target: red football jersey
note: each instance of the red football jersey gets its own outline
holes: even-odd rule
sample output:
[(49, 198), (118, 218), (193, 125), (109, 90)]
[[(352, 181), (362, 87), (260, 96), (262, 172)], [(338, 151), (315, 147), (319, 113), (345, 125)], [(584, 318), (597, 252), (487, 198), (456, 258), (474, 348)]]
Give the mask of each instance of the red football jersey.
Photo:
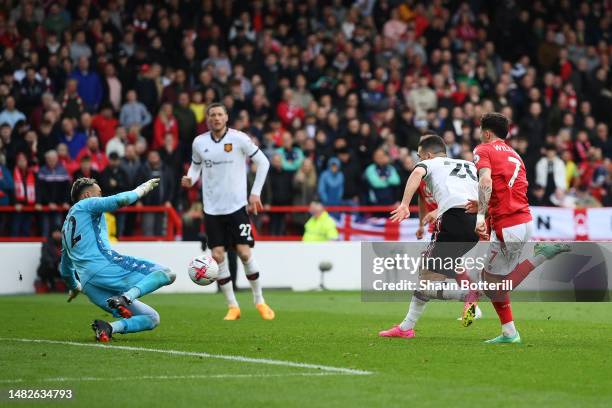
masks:
[[(424, 180), (422, 180), (417, 190), (421, 200), (425, 203), (426, 214), (434, 210), (438, 207), (434, 199), (432, 194), (429, 190)], [(428, 229), (431, 234), (434, 230), (435, 223), (431, 222), (429, 225)]]
[(424, 180), (422, 180), (418, 188), (418, 193), (421, 199), (425, 202), (425, 206), (427, 213), (437, 209), (437, 204), (434, 199), (432, 194), (429, 190)]
[(488, 210), (493, 229), (497, 231), (503, 228), (526, 223), (532, 219), (527, 198), (528, 185), (525, 166), (520, 156), (502, 140), (496, 140), (489, 143), (480, 144), (474, 151), (474, 162), (478, 170), (485, 168), (491, 169), (492, 191)]

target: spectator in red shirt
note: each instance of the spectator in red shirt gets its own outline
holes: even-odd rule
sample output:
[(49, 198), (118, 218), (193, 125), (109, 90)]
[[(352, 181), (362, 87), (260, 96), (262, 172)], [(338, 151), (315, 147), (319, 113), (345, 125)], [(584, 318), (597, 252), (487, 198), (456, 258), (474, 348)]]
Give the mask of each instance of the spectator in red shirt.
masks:
[(422, 4), (417, 4), (415, 7), (414, 26), (415, 24), (415, 34), (417, 38), (421, 37), (429, 25), (429, 21), (427, 17), (427, 12)]
[(277, 109), (277, 114), (285, 128), (289, 128), (291, 124), (296, 117), (303, 121), (305, 116), (305, 112), (300, 106), (295, 104), (292, 102), (293, 96), (293, 91), (288, 88), (283, 91), (283, 96), (282, 101), (278, 104)]
[(76, 159), (77, 162), (81, 162), (83, 157), (90, 157), (91, 161), (91, 167), (94, 171), (98, 172), (102, 172), (108, 164), (108, 160), (104, 152), (100, 148), (98, 138), (94, 136), (88, 138), (86, 146), (80, 151)]
[(457, 105), (462, 105), (463, 103), (466, 99), (468, 95), (468, 88), (466, 83), (464, 82), (458, 82), (458, 87), (456, 91), (452, 93), (452, 98), (456, 106)]
[(461, 22), (457, 28), (457, 37), (462, 40), (467, 41), (473, 41), (476, 37), (476, 30), (470, 21), (470, 16), (467, 14), (462, 14), (461, 18)]
[(167, 133), (171, 133), (174, 138), (174, 147), (178, 146), (179, 138), (179, 133), (178, 124), (173, 114), (172, 104), (164, 103), (161, 108), (154, 122), (152, 149), (158, 149), (164, 146), (164, 138)]
[(16, 164), (13, 174), (14, 186), (14, 199), (15, 207), (17, 211), (13, 217), (12, 232), (12, 236), (27, 236), (31, 234), (30, 227), (32, 218), (32, 214), (27, 212), (23, 213), (20, 210), (24, 205), (29, 206), (36, 204), (36, 175), (28, 163), (26, 156), (22, 153), (17, 153)]
[(103, 105), (101, 109), (100, 113), (94, 116), (92, 122), (92, 126), (95, 130), (99, 136), (102, 149), (104, 149), (107, 143), (110, 139), (114, 137), (116, 129), (119, 123), (117, 119), (113, 117), (113, 113), (112, 109), (110, 105)]
[(559, 56), (558, 67), (559, 74), (564, 81), (569, 80), (573, 71), (573, 66), (568, 57), (568, 52), (566, 48), (562, 48), (559, 52)]
[(11, 21), (7, 22), (4, 17), (0, 21), (0, 45), (8, 49), (12, 49), (16, 47), (19, 43), (19, 34), (15, 22)]
[(68, 146), (64, 142), (57, 145), (58, 160), (61, 165), (67, 170), (71, 177), (75, 171), (80, 167), (78, 161), (74, 160), (70, 157)]
[(578, 132), (574, 146), (575, 150), (575, 157), (577, 158), (576, 162), (583, 162), (587, 160), (589, 151), (590, 151), (591, 145), (588, 134), (584, 129)]

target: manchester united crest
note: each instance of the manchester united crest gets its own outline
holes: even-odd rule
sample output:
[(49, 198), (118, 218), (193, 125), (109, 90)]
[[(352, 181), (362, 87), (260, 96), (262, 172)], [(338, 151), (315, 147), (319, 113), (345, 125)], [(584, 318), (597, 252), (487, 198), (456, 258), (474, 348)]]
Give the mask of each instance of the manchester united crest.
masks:
[(233, 148), (232, 143), (228, 143), (224, 144), (224, 151), (229, 153), (230, 152), (231, 152)]

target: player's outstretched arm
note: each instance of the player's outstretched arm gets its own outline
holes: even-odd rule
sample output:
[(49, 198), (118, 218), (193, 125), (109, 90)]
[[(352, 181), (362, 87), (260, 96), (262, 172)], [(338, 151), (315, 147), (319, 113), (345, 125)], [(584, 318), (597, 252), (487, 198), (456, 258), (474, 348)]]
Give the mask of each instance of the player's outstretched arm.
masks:
[(154, 189), (159, 185), (160, 179), (158, 178), (153, 178), (141, 184), (133, 190), (106, 197), (95, 197), (88, 199), (86, 207), (90, 212), (97, 213), (112, 212), (123, 206), (127, 206), (135, 202)]
[[(137, 187), (133, 190), (137, 195), (137, 199), (139, 199), (146, 195), (158, 186), (160, 182), (160, 178), (153, 178), (143, 183)], [(137, 200), (135, 200), (130, 203), (126, 205), (128, 205), (136, 201)]]
[(426, 168), (417, 165), (412, 172), (406, 184), (402, 201), (396, 209), (392, 211), (390, 219), (395, 222), (400, 222), (409, 217), (410, 213), (409, 208), (410, 203), (414, 194), (418, 188), (423, 178), (426, 174)]
[(249, 199), (250, 209), (257, 216), (258, 211), (263, 209), (263, 206), (261, 202), (261, 191), (265, 182), (270, 165), (268, 160), (261, 150), (258, 150), (250, 159), (256, 164), (256, 173)]

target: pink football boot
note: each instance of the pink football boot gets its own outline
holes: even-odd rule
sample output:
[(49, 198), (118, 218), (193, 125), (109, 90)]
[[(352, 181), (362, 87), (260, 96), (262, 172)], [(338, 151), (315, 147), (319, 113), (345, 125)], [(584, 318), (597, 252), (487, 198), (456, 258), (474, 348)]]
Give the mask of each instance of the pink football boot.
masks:
[(413, 329), (403, 330), (398, 326), (400, 325), (395, 325), (397, 326), (394, 326), (390, 329), (382, 331), (379, 332), (379, 336), (382, 337), (399, 337), (407, 339), (413, 338), (415, 337), (415, 333)]

